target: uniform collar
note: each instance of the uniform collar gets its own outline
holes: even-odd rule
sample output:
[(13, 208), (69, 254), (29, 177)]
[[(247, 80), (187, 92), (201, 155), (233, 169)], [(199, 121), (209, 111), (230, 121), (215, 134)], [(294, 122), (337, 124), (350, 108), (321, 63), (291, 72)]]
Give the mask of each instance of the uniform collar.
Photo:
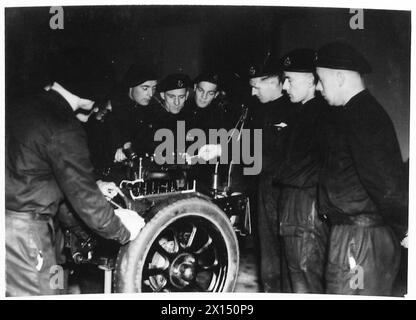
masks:
[(369, 95), (369, 93), (368, 89), (365, 89), (359, 92), (350, 99), (343, 107), (344, 110), (348, 110), (356, 101), (367, 95)]

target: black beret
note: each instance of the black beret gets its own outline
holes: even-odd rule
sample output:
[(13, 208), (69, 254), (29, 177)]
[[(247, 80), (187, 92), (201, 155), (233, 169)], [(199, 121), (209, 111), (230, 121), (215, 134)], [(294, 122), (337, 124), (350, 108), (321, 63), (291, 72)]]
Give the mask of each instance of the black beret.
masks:
[(332, 69), (336, 69), (349, 70), (356, 71), (362, 74), (369, 73), (372, 71), (371, 67), (367, 60), (356, 49), (349, 45), (345, 43), (339, 42), (334, 42), (325, 45), (319, 49), (316, 55), (315, 62), (316, 67), (323, 67)]
[(202, 73), (197, 76), (192, 83), (197, 84), (204, 81), (207, 82), (214, 84), (218, 86), (220, 81), (219, 76), (217, 73), (209, 72), (205, 73)]
[(172, 90), (185, 88), (189, 88), (192, 86), (192, 82), (188, 75), (180, 73), (174, 73), (176, 74), (171, 74), (164, 78), (160, 83), (158, 87), (159, 92), (164, 92)]
[(275, 59), (270, 56), (267, 56), (264, 62), (260, 64), (251, 64), (248, 69), (248, 75), (251, 80), (251, 78), (264, 77), (276, 75), (280, 75), (282, 71), (278, 60)]
[(86, 47), (74, 47), (61, 52), (51, 61), (50, 80), (53, 82), (57, 82), (70, 92), (79, 97), (95, 101), (105, 99), (114, 87), (114, 75), (112, 65), (101, 56), (96, 51)]
[(299, 49), (296, 49), (284, 55), (281, 60), (282, 69), (285, 71), (302, 72), (311, 73), (315, 71), (315, 64), (314, 66), (315, 58), (315, 51), (311, 49), (303, 48)]
[(158, 78), (156, 70), (157, 70), (155, 65), (149, 64), (135, 64), (131, 65), (124, 78), (124, 85), (130, 88), (135, 87), (147, 81), (152, 80), (157, 80)]

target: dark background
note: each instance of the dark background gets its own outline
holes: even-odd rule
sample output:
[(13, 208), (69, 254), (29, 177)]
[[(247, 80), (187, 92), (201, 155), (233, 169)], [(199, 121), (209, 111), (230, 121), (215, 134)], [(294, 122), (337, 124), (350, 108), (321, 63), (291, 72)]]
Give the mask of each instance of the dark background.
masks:
[(113, 62), (117, 80), (121, 78), (131, 63), (137, 60), (153, 62), (158, 65), (161, 76), (181, 70), (193, 77), (203, 70), (216, 69), (238, 75), (243, 82), (247, 63), (262, 61), (269, 51), (273, 56), (279, 56), (297, 47), (317, 48), (329, 41), (344, 40), (352, 44), (366, 56), (373, 68), (373, 73), (366, 77), (368, 87), (383, 105), (393, 120), (399, 140), (404, 160), (408, 158), (409, 150), (410, 74), (410, 11), (396, 11), (364, 10), (364, 30), (352, 30), (348, 24), (352, 16), (347, 9), (320, 8), (260, 7), (212, 6), (96, 6), (92, 7), (64, 7), (64, 30), (52, 30), (49, 26), (49, 21), (53, 15), (49, 13), (50, 7), (22, 8), (5, 8), (6, 56), (6, 100), (31, 93), (42, 88), (47, 81), (46, 72), (50, 55), (64, 48), (74, 45), (90, 46), (98, 50)]

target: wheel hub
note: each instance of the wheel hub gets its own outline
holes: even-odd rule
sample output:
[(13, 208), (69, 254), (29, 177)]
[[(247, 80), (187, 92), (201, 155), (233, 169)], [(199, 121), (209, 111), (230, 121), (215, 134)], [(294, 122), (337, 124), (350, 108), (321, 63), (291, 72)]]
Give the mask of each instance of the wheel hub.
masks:
[(175, 258), (171, 265), (170, 272), (169, 271), (171, 283), (177, 288), (182, 289), (186, 286), (193, 280), (195, 279), (196, 272), (196, 266), (197, 262), (195, 257), (189, 253), (182, 253)]

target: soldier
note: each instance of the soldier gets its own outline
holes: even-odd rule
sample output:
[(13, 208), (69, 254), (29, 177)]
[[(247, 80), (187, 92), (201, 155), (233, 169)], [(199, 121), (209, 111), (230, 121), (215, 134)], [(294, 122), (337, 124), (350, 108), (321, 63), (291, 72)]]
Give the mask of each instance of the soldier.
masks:
[[(188, 130), (195, 128), (203, 130), (206, 138), (206, 143), (209, 143), (209, 129), (224, 129), (228, 130), (226, 119), (227, 114), (221, 100), (219, 102), (220, 88), (220, 79), (218, 73), (208, 72), (199, 74), (194, 81), (194, 96), (187, 101), (186, 111), (187, 127), (187, 134), (186, 138), (188, 145), (196, 139)], [(196, 164), (193, 168), (192, 173), (198, 179), (198, 183), (207, 188), (211, 188), (213, 176), (216, 164), (206, 164)], [(225, 166), (221, 166), (221, 182), (224, 182), (227, 174), (222, 171), (226, 170)], [(214, 142), (219, 144), (219, 141)]]
[(90, 113), (94, 103), (106, 94), (110, 88), (106, 65), (92, 52), (84, 48), (77, 48), (64, 53), (54, 66), (54, 73), (50, 90), (16, 103), (11, 107), (7, 105), (6, 128), (5, 184), (6, 198), (6, 296), (56, 294), (60, 288), (51, 285), (51, 278), (55, 273), (50, 269), (57, 264), (55, 251), (53, 219), (57, 212), (59, 204), (66, 198), (78, 215), (90, 229), (103, 237), (115, 240), (122, 244), (134, 239), (144, 224), (142, 218), (135, 212), (124, 209), (113, 210), (100, 191), (95, 181), (87, 147), (85, 134), (74, 112)]
[(160, 96), (163, 101), (163, 107), (165, 111), (172, 115), (176, 115), (180, 114), (185, 105), (185, 103), (189, 96), (190, 90), (189, 90), (192, 84), (190, 79), (188, 75), (179, 73), (171, 74), (164, 78), (161, 82), (158, 88), (160, 93)]
[[(192, 83), (188, 75), (180, 73), (175, 74), (170, 74), (163, 79), (158, 86), (158, 89), (160, 97), (159, 102), (151, 111), (151, 121), (147, 145), (148, 143), (148, 149), (151, 154), (155, 153), (155, 148), (162, 142), (154, 140), (155, 133), (160, 129), (167, 129), (171, 131), (175, 140), (175, 145), (171, 148), (176, 155), (176, 142), (178, 121), (183, 121), (186, 125), (186, 114), (183, 110), (185, 103), (189, 96), (189, 91), (191, 87)], [(134, 144), (134, 145), (138, 145), (143, 142), (143, 137), (137, 135)], [(186, 150), (182, 150), (180, 152), (182, 153)]]
[(126, 159), (126, 155), (124, 154), (123, 150), (131, 147), (133, 142), (137, 137), (141, 137), (142, 143), (136, 143), (134, 149), (141, 154), (148, 152), (146, 142), (151, 134), (151, 129), (153, 118), (154, 109), (157, 108), (153, 99), (156, 90), (158, 79), (155, 66), (151, 64), (133, 64), (129, 69), (123, 81), (121, 86), (111, 100), (113, 111), (112, 117), (116, 128), (115, 136), (117, 140), (118, 147), (115, 154), (114, 159), (117, 163)]
[(220, 93), (219, 88), (219, 76), (215, 73), (202, 73), (195, 78), (194, 83), (194, 94), (193, 99), (187, 100), (190, 102), (187, 108), (189, 123), (189, 128), (199, 128), (205, 131), (208, 136), (208, 129), (214, 129), (225, 128), (225, 116), (224, 109), (219, 104), (217, 100)]
[(291, 291), (297, 293), (324, 293), (324, 272), (327, 237), (327, 225), (319, 219), (317, 212), (317, 196), (319, 171), (321, 166), (320, 131), (321, 123), (327, 109), (327, 105), (321, 96), (315, 94), (317, 79), (314, 67), (314, 51), (310, 49), (296, 49), (285, 55), (282, 59), (282, 67), (284, 71), (284, 81), (283, 88), (287, 93), (291, 102), (298, 104), (295, 123), (289, 128), (288, 138), (283, 151), (283, 160), (275, 179), (276, 185), (280, 187), (281, 194), (279, 204), (280, 233), (283, 243), (283, 253), (287, 261)]
[(277, 60), (269, 59), (262, 65), (249, 67), (250, 84), (253, 96), (256, 96), (262, 105), (257, 107), (253, 113), (253, 126), (263, 130), (262, 139), (263, 146), (262, 163), (262, 171), (259, 176), (258, 192), (257, 219), (261, 261), (261, 274), (263, 289), (267, 292), (282, 292), (281, 273), (281, 262), (280, 255), (281, 245), (279, 240), (277, 206), (280, 193), (278, 189), (272, 186), (272, 179), (276, 168), (280, 166), (282, 153), (281, 151), (286, 139), (288, 128), (292, 126), (292, 117), (294, 108), (282, 91), (283, 85), (283, 74)]
[(331, 106), (336, 107), (324, 135), (326, 147), (325, 157), (320, 184), (320, 213), (330, 221), (329, 255), (326, 271), (326, 293), (338, 294), (391, 295), (393, 283), (398, 271), (400, 259), (399, 242), (405, 235), (407, 227), (407, 200), (402, 158), (392, 122), (383, 108), (366, 88), (362, 75), (371, 72), (371, 67), (362, 55), (350, 46), (344, 43), (335, 42), (324, 46), (317, 52), (316, 71), (319, 77), (318, 89)]

